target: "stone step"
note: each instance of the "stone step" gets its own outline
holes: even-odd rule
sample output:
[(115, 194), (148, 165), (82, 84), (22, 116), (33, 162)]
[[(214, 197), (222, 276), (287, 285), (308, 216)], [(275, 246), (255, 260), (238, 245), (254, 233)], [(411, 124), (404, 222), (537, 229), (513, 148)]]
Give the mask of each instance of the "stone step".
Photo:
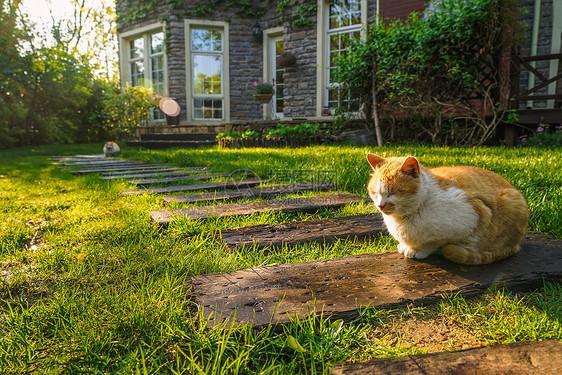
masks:
[(157, 185), (162, 185), (188, 181), (200, 181), (209, 180), (215, 178), (223, 178), (234, 177), (229, 173), (217, 173), (213, 174), (205, 174), (186, 176), (175, 177), (165, 178), (141, 179), (137, 179), (129, 180), (127, 182), (138, 186), (145, 187)]
[(419, 375), (468, 374), (562, 374), (562, 343), (556, 340), (533, 342), (518, 342), (500, 345), (473, 348), (459, 351), (423, 354), (394, 358), (376, 358), (365, 362), (337, 365), (332, 368), (334, 375), (376, 375), (399, 374)]
[(238, 199), (257, 198), (269, 198), (277, 196), (308, 191), (313, 191), (317, 192), (324, 191), (328, 191), (336, 188), (336, 184), (308, 182), (294, 184), (260, 187), (254, 188), (240, 189), (233, 191), (227, 191), (186, 195), (170, 196), (162, 197), (167, 204), (172, 202), (181, 203), (208, 202), (219, 201), (230, 201)]
[(278, 248), (306, 243), (315, 243), (326, 244), (335, 242), (342, 239), (361, 240), (376, 237), (386, 232), (386, 228), (382, 218), (378, 213), (334, 218), (321, 220), (288, 222), (274, 225), (258, 225), (226, 230), (221, 230), (221, 238), (228, 248), (247, 247), (254, 247), (258, 249), (262, 249), (267, 247)]
[(211, 172), (205, 168), (194, 168), (190, 170), (161, 171), (151, 172), (152, 171), (144, 172), (132, 172), (128, 174), (105, 176), (100, 177), (104, 180), (124, 179), (131, 178), (144, 178), (163, 177), (175, 177), (192, 175), (201, 173), (206, 172)]
[(213, 217), (240, 216), (270, 211), (290, 213), (299, 212), (307, 212), (311, 213), (316, 212), (322, 208), (336, 209), (348, 204), (365, 201), (367, 199), (348, 194), (338, 194), (315, 197), (245, 203), (182, 208), (178, 209), (152, 211), (150, 215), (152, 220), (161, 225), (166, 225), (176, 218), (199, 219), (203, 220)]
[(254, 268), (230, 272), (200, 275), (192, 278), (193, 291), (198, 304), (204, 307), (204, 319), (210, 319), (211, 326), (223, 321), (234, 319), (236, 323), (249, 323), (256, 327), (279, 323), (288, 323), (292, 317), (323, 313), (325, 317), (349, 321), (358, 317), (358, 308), (366, 307), (392, 309), (412, 303), (416, 305), (431, 303), (440, 299), (443, 293), (458, 293), (463, 296), (479, 294), (493, 287), (522, 291), (540, 288), (546, 280), (562, 280), (562, 240), (529, 232), (521, 244), (521, 251), (512, 257), (489, 265), (469, 266), (452, 263), (437, 254), (423, 260), (414, 260), (403, 257), (397, 251), (349, 256), (341, 258)]
[(145, 194), (167, 194), (177, 192), (204, 191), (245, 188), (258, 185), (267, 182), (267, 180), (255, 179), (246, 179), (242, 180), (234, 180), (200, 184), (184, 185), (179, 185), (167, 187), (147, 189), (131, 190), (122, 191), (120, 194), (123, 196)]

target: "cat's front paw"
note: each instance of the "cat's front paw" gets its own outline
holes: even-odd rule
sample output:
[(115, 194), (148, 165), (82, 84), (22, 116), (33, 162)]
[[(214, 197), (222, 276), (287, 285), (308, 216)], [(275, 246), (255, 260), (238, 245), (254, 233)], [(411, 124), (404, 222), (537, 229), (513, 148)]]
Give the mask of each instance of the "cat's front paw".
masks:
[(422, 248), (414, 249), (402, 244), (399, 244), (397, 248), (398, 248), (399, 253), (411, 259), (423, 259), (427, 257), (434, 252), (435, 252), (436, 249), (432, 247), (430, 248)]
[(406, 252), (412, 249), (409, 248), (409, 247), (401, 243), (399, 243), (397, 247), (398, 252), (401, 254), (405, 255)]

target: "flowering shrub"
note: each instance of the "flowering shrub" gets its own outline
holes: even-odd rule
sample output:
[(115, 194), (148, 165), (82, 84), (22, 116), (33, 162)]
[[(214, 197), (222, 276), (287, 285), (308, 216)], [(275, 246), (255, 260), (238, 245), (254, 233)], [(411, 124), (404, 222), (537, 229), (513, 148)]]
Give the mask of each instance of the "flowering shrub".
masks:
[(562, 125), (552, 126), (549, 124), (542, 124), (537, 127), (535, 132), (530, 136), (524, 135), (520, 137), (521, 142), (526, 146), (547, 148), (554, 147), (562, 147)]
[(272, 83), (262, 80), (260, 82), (256, 81), (254, 82), (255, 94), (274, 94), (275, 92), (275, 83), (271, 82)]

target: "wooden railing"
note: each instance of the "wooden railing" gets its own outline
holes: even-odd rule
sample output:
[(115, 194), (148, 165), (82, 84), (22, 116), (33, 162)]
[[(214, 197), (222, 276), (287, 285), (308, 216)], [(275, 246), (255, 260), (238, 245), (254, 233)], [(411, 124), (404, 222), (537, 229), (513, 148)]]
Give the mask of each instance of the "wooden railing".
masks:
[[(535, 75), (537, 82), (534, 87), (522, 92), (519, 92), (515, 97), (516, 101), (530, 100), (549, 100), (553, 99), (562, 101), (562, 53), (555, 54), (527, 57), (521, 57), (517, 55), (512, 56), (514, 63), (519, 67), (518, 72), (526, 70), (531, 74)], [(554, 77), (548, 78), (530, 63), (534, 62), (548, 61), (558, 59), (559, 61), (558, 73)], [(554, 83), (557, 83), (557, 92), (554, 94), (535, 94), (540, 90)]]

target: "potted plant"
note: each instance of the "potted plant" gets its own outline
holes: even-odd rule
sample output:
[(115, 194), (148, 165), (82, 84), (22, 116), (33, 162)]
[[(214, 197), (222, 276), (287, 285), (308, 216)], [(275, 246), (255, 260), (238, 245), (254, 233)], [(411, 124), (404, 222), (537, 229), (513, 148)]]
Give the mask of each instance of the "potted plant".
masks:
[(277, 66), (281, 67), (282, 68), (290, 67), (295, 65), (297, 61), (297, 59), (295, 55), (289, 52), (283, 52), (277, 57), (276, 62)]
[(260, 104), (268, 104), (271, 100), (275, 92), (275, 85), (272, 81), (271, 83), (263, 80), (259, 81), (254, 81), (254, 87), (255, 91), (254, 96), (255, 100)]

